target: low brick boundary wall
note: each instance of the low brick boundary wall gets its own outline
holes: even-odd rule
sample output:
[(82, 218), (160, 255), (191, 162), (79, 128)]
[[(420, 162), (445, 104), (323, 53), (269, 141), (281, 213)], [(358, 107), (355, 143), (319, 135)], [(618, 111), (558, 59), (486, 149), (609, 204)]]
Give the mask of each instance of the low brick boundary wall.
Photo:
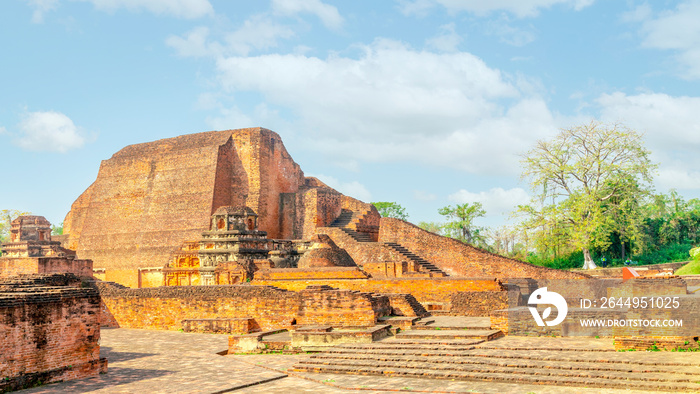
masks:
[(22, 277), (0, 283), (0, 360), (0, 392), (33, 386), (39, 383), (47, 383), (92, 377), (107, 370), (107, 359), (100, 359), (99, 347), (100, 331), (99, 319), (100, 313), (100, 299), (97, 290), (89, 287), (73, 287), (80, 284), (80, 280), (72, 274), (57, 274), (55, 275)]
[(247, 334), (251, 332), (255, 324), (254, 319), (248, 318), (233, 318), (227, 319), (216, 318), (212, 319), (186, 319), (182, 321), (183, 331), (186, 332), (213, 333), (242, 334)]
[(378, 318), (390, 314), (391, 309), (388, 298), (364, 292), (332, 289), (326, 285), (297, 292), (289, 291), (270, 286), (232, 285), (206, 286), (175, 286), (133, 289), (106, 282), (95, 282), (105, 305), (120, 327), (172, 330), (181, 329), (183, 320), (222, 319), (253, 319), (248, 331), (271, 330), (290, 327), (297, 324), (330, 324), (336, 326), (373, 326)]

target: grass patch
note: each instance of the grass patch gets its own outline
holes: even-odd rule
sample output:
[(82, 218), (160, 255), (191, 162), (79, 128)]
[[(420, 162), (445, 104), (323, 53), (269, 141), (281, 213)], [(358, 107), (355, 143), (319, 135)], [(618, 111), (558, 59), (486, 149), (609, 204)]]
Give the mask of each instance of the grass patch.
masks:
[(700, 260), (694, 260), (680, 268), (674, 273), (677, 275), (691, 275), (700, 274)]

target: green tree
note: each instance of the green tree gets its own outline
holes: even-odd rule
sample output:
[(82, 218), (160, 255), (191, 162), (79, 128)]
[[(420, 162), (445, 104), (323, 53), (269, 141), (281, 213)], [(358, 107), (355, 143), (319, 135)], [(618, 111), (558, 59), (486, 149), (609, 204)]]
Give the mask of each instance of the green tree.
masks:
[(408, 220), (408, 215), (404, 207), (399, 204), (395, 202), (371, 202), (375, 206), (382, 217), (386, 217), (395, 218), (403, 220)]
[(10, 209), (0, 210), (0, 242), (9, 242), (9, 234), (12, 221), (18, 217), (24, 215), (31, 215), (31, 213)]
[(443, 225), (439, 223), (435, 222), (428, 222), (422, 221), (418, 223), (418, 227), (419, 227), (424, 230), (431, 232), (435, 234), (442, 235), (443, 233)]
[(54, 225), (51, 225), (52, 233), (52, 235), (62, 235), (63, 233), (63, 222), (61, 222), (58, 226)]
[[(562, 130), (551, 141), (538, 141), (535, 147), (524, 155), (522, 162), (524, 170), (522, 177), (529, 179), (534, 196), (529, 205), (518, 208), (529, 217), (525, 224), (531, 229), (557, 223), (573, 249), (583, 251), (584, 268), (595, 268), (590, 252), (591, 248), (603, 248), (609, 246), (611, 229), (609, 219), (614, 201), (630, 201), (651, 190), (652, 171), (657, 167), (649, 159), (650, 152), (645, 148), (640, 133), (620, 125), (605, 125), (595, 122)], [(620, 209), (619, 214), (629, 214)]]
[(481, 234), (481, 228), (475, 226), (473, 222), (476, 218), (485, 216), (486, 212), (480, 202), (466, 203), (460, 205), (444, 207), (438, 210), (439, 214), (445, 216), (448, 220), (444, 227), (448, 234), (450, 236), (468, 243), (475, 243), (483, 241)]

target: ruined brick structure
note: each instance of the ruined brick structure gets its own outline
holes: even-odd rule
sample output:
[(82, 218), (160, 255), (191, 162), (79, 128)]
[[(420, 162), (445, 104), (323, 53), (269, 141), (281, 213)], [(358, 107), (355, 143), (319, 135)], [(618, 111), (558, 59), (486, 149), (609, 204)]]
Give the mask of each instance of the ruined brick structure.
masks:
[(107, 370), (107, 360), (99, 357), (100, 317), (100, 296), (94, 288), (80, 286), (81, 280), (73, 274), (55, 274), (51, 275), (36, 275), (0, 280), (0, 362), (0, 393), (38, 384), (77, 379), (94, 376)]
[(343, 327), (373, 326), (381, 316), (391, 314), (391, 306), (389, 298), (371, 293), (333, 289), (327, 286), (315, 286), (294, 292), (268, 286), (233, 285), (223, 286), (168, 287), (132, 289), (106, 282), (97, 282), (102, 299), (121, 327), (175, 330), (183, 328), (183, 321), (193, 319), (251, 319), (250, 331), (269, 330), (301, 325), (331, 324)]
[(300, 248), (305, 249), (306, 243), (297, 243), (287, 240), (274, 240), (267, 238), (266, 232), (259, 230), (257, 222), (258, 216), (253, 210), (247, 207), (234, 207), (227, 206), (218, 208), (211, 218), (210, 230), (202, 233), (199, 242), (187, 241), (174, 253), (170, 263), (163, 268), (163, 285), (168, 286), (195, 285), (213, 285), (234, 284), (251, 280), (255, 271), (266, 268), (281, 267), (295, 267), (300, 255)]
[(75, 249), (79, 257), (93, 259), (100, 279), (117, 282), (129, 286), (228, 284), (238, 283), (280, 268), (306, 270), (313, 280), (317, 271), (326, 276), (328, 267), (357, 267), (342, 273), (350, 277), (397, 278), (442, 278), (450, 276), (484, 278), (586, 278), (585, 274), (547, 269), (493, 254), (452, 239), (433, 234), (398, 219), (381, 218), (374, 206), (341, 194), (314, 178), (306, 177), (284, 148), (279, 135), (262, 127), (193, 134), (125, 147), (102, 163), (97, 179), (74, 203), (64, 223), (68, 246)]
[(172, 251), (187, 241), (197, 240), (202, 232), (209, 229), (210, 216), (221, 206), (246, 206), (258, 214), (258, 227), (273, 239), (306, 239), (314, 234), (316, 227), (329, 224), (339, 215), (343, 206), (370, 206), (340, 194), (314, 178), (307, 178), (287, 152), (279, 135), (262, 127), (193, 134), (125, 147), (102, 163), (96, 180), (73, 204), (64, 222), (64, 230), (68, 236), (68, 247), (75, 250), (79, 257), (93, 259), (96, 268), (106, 268), (105, 278), (136, 287), (138, 267), (163, 267), (169, 261)]
[(92, 261), (88, 260), (77, 259), (74, 251), (63, 248), (59, 241), (52, 241), (51, 234), (51, 223), (42, 216), (27, 216), (18, 217), (11, 222), (10, 242), (1, 245), (0, 262), (0, 278), (6, 278), (26, 274), (72, 273), (79, 276), (92, 277)]

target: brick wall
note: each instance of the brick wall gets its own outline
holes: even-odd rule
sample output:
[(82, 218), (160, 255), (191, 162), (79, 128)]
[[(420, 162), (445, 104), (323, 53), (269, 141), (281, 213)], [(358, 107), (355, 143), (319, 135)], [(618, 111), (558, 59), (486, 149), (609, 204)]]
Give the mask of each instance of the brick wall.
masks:
[(420, 303), (444, 303), (449, 302), (451, 294), (462, 291), (505, 291), (505, 287), (500, 282), (490, 279), (468, 278), (424, 278), (362, 279), (314, 279), (292, 280), (265, 280), (256, 278), (250, 284), (264, 286), (273, 286), (294, 291), (298, 291), (312, 285), (327, 285), (335, 288), (376, 293), (403, 293), (412, 294)]
[(17, 276), (23, 274), (34, 274), (38, 273), (38, 263), (36, 258), (0, 258), (0, 278), (5, 278)]
[(99, 327), (100, 305), (99, 295), (95, 289), (70, 286), (79, 282), (77, 277), (69, 275), (54, 275), (52, 276), (37, 276), (0, 282), (0, 356), (0, 391), (18, 389), (24, 385), (30, 386), (40, 382), (46, 383), (83, 378), (96, 375), (102, 371), (106, 371), (107, 361), (99, 358), (100, 325)]
[(399, 263), (406, 259), (392, 249), (380, 243), (372, 242), (358, 242), (344, 232), (339, 228), (329, 227), (321, 227), (316, 230), (318, 234), (326, 234), (341, 248), (345, 249), (355, 262), (357, 264), (361, 266), (372, 263), (381, 262), (390, 262)]
[[(675, 263), (666, 263), (650, 265), (636, 266), (630, 267), (634, 269), (642, 276), (653, 275), (664, 272), (667, 269), (674, 271), (688, 263), (686, 262), (679, 262)], [(595, 277), (599, 277), (622, 278), (622, 273), (623, 267), (612, 267), (610, 268), (599, 268), (585, 272), (588, 274)], [(579, 271), (578, 269), (573, 271)]]
[(458, 292), (451, 294), (449, 314), (463, 316), (489, 316), (492, 311), (509, 308), (509, 303), (508, 292), (502, 291), (495, 292), (493, 291), (487, 291), (485, 292)]
[(424, 258), (452, 276), (473, 277), (518, 278), (556, 278), (560, 279), (571, 278), (587, 278), (585, 274), (546, 268), (537, 266), (491, 253), (450, 238), (437, 235), (424, 230), (410, 223), (395, 218), (381, 218), (379, 237), (379, 242), (397, 242), (414, 253)]
[[(138, 267), (164, 266), (169, 260), (170, 253), (187, 240), (198, 239), (201, 232), (209, 229), (209, 216), (221, 205), (247, 205), (257, 213), (259, 229), (267, 232), (270, 238), (297, 239), (313, 235), (316, 226), (330, 224), (340, 213), (342, 195), (314, 178), (307, 178), (286, 150), (279, 135), (263, 127), (192, 134), (141, 144), (127, 146), (102, 163), (96, 180), (73, 204), (64, 222), (69, 247), (77, 251), (79, 257), (92, 259), (97, 267), (107, 269), (106, 278), (135, 288), (138, 284)], [(346, 199), (348, 204), (365, 204), (353, 199)], [(120, 271), (109, 276), (112, 270)]]
[(386, 296), (373, 295), (369, 293), (332, 290), (301, 290), (301, 306), (297, 324), (302, 325), (317, 325), (328, 324), (336, 326), (365, 327), (375, 325), (379, 317), (391, 315), (391, 306), (389, 300)]
[(368, 276), (356, 267), (319, 267), (312, 269), (293, 268), (287, 269), (275, 269), (263, 270), (255, 272), (255, 276), (256, 280), (307, 280), (311, 279), (316, 280), (341, 279), (366, 279)]
[(389, 301), (384, 297), (375, 298), (365, 293), (322, 289), (308, 290), (297, 292), (288, 291), (268, 286), (237, 285), (168, 287), (132, 289), (110, 283), (98, 282), (96, 283), (106, 307), (113, 316), (120, 327), (174, 330), (182, 328), (182, 320), (250, 318), (254, 320), (254, 330), (269, 330), (288, 327), (293, 324), (325, 324), (337, 326), (346, 326), (371, 325), (389, 309)]
[(29, 257), (27, 258), (0, 258), (0, 278), (7, 278), (19, 275), (36, 274), (71, 273), (79, 276), (92, 277), (92, 261), (88, 260), (73, 259), (44, 257), (39, 257), (35, 258)]
[[(341, 214), (341, 199), (342, 195), (338, 192), (325, 186), (312, 188), (304, 192), (301, 196), (303, 200), (300, 204), (300, 214), (304, 223), (300, 223), (301, 227), (301, 238), (308, 239), (312, 237), (316, 234), (316, 228), (329, 225)], [(310, 185), (322, 184), (314, 178), (308, 179)]]
[[(493, 329), (498, 329), (509, 335), (542, 336), (582, 336), (659, 337), (675, 338), (688, 336), (692, 337), (697, 336), (700, 325), (700, 299), (691, 295), (679, 296), (679, 308), (647, 308), (643, 309), (609, 308), (590, 308), (586, 309), (569, 307), (567, 315), (563, 322), (555, 326), (538, 327), (527, 307), (521, 307), (492, 311), (491, 316), (491, 325)], [(620, 321), (659, 320), (682, 320), (682, 327), (646, 326), (635, 325), (625, 326), (616, 326), (596, 327), (586, 327), (581, 324), (582, 319), (593, 320), (616, 320)], [(541, 316), (543, 307), (539, 309)]]

